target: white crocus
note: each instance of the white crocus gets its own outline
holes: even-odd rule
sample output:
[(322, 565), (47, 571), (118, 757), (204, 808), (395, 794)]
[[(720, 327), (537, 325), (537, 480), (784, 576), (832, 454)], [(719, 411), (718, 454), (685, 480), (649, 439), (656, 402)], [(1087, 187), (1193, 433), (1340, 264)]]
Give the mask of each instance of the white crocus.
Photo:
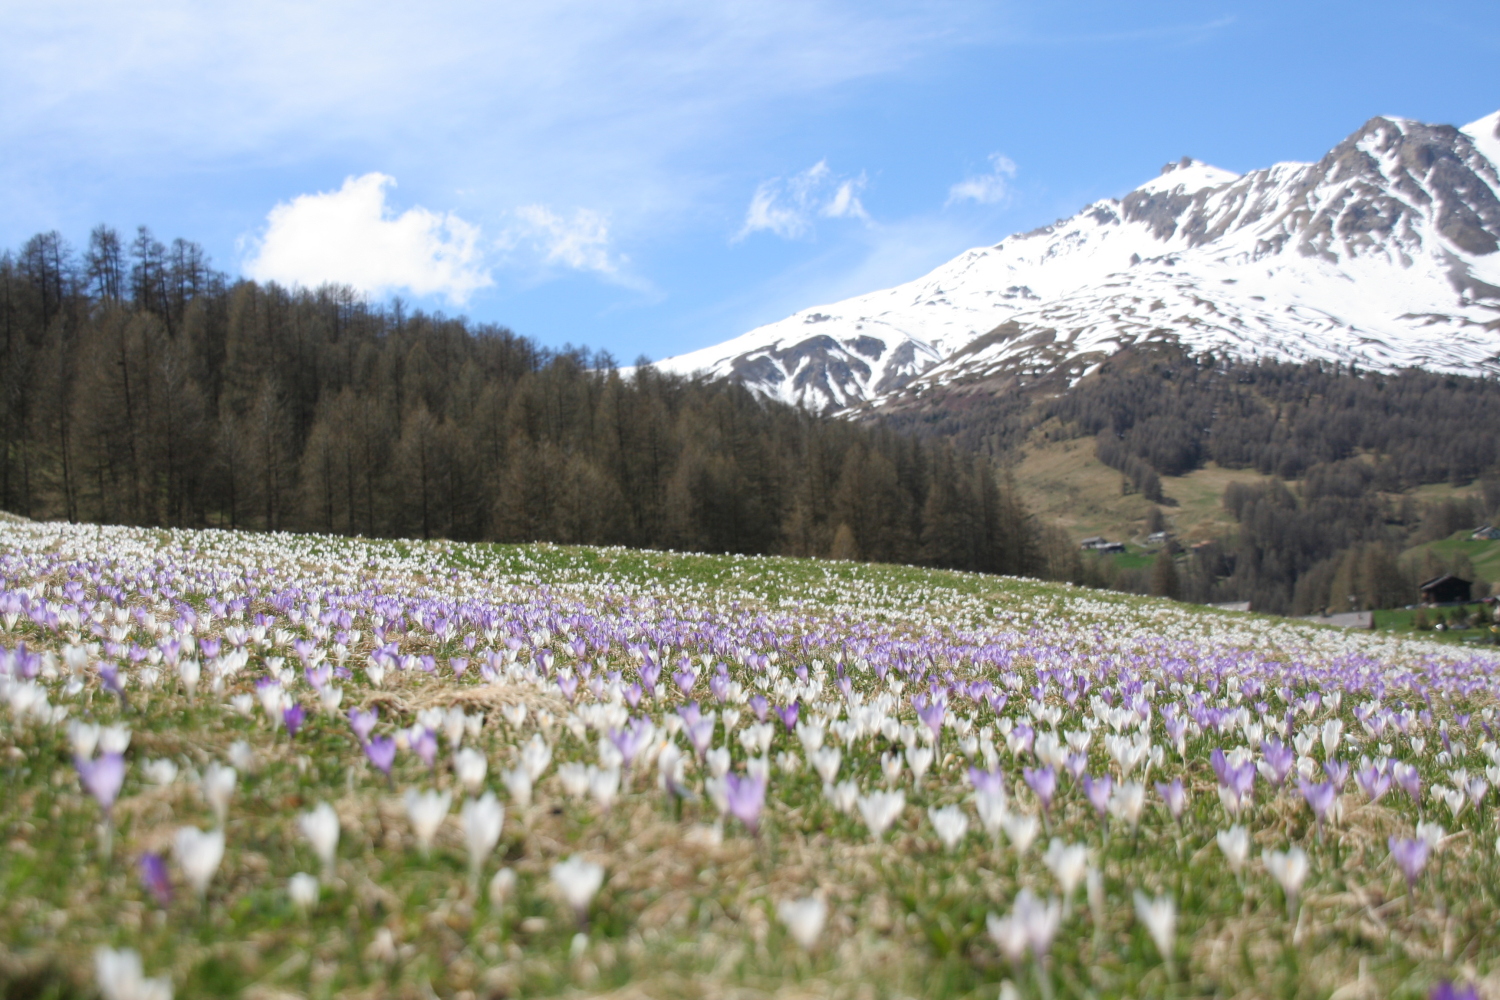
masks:
[(529, 809), (532, 799), (533, 779), (530, 771), (524, 764), (510, 770), (501, 770), (500, 776), (516, 807), (523, 811)]
[(1175, 939), (1176, 911), (1175, 903), (1170, 897), (1162, 896), (1152, 899), (1139, 890), (1134, 892), (1134, 902), (1137, 919), (1144, 924), (1169, 970), (1172, 965)]
[(533, 734), (521, 751), (521, 763), (526, 769), (533, 784), (540, 779), (552, 761), (552, 750), (546, 739), (540, 734)]
[(551, 869), (551, 878), (566, 902), (574, 911), (580, 923), (586, 919), (588, 908), (603, 882), (604, 867), (575, 855), (564, 861), (556, 864)]
[(97, 747), (101, 754), (123, 754), (129, 746), (132, 734), (130, 730), (122, 725), (103, 726), (98, 732)]
[(306, 912), (316, 905), (320, 893), (319, 881), (316, 876), (303, 872), (299, 872), (290, 877), (288, 884), (288, 895), (291, 901), (299, 910)]
[(1218, 831), (1216, 837), (1218, 845), (1231, 871), (1238, 875), (1248, 857), (1250, 842), (1247, 829), (1239, 824), (1228, 829)]
[(134, 949), (125, 948), (117, 950), (101, 946), (94, 953), (96, 983), (103, 1000), (172, 1000), (173, 992), (170, 976), (150, 978), (145, 977), (140, 956)]
[(430, 849), (430, 845), (451, 807), (451, 794), (446, 791), (441, 792), (429, 791), (419, 793), (414, 789), (408, 789), (405, 795), (405, 804), (408, 816), (421, 849), (424, 854)]
[(728, 771), (731, 763), (730, 752), (725, 748), (712, 748), (705, 755), (710, 774), (715, 778), (723, 778)]
[(952, 850), (966, 835), (969, 825), (969, 820), (962, 808), (956, 805), (940, 808), (929, 808), (928, 813), (934, 829), (945, 848)]
[(1018, 854), (1025, 854), (1035, 839), (1040, 829), (1040, 822), (1036, 816), (1022, 813), (1007, 813), (1001, 823), (1007, 837)]
[(1122, 784), (1115, 788), (1108, 804), (1109, 812), (1115, 819), (1125, 823), (1133, 830), (1137, 827), (1145, 802), (1145, 787), (1138, 782), (1130, 781)]
[(783, 900), (778, 903), (777, 910), (778, 917), (786, 927), (791, 937), (805, 950), (811, 950), (820, 936), (827, 917), (827, 904), (820, 896), (813, 896), (795, 900)]
[(810, 763), (825, 785), (832, 785), (835, 781), (842, 762), (842, 753), (837, 747), (823, 747), (810, 752), (809, 757)]
[(482, 787), (487, 773), (488, 765), (484, 754), (474, 748), (464, 747), (455, 752), (453, 763), (454, 773), (460, 783), (469, 794), (477, 794)]
[(303, 835), (308, 841), (321, 861), (325, 877), (331, 877), (334, 867), (338, 843), (340, 836), (340, 821), (334, 809), (326, 803), (320, 803), (312, 810), (299, 816), (299, 827)]
[(517, 877), (513, 869), (504, 866), (493, 875), (488, 885), (487, 896), (492, 907), (498, 908), (503, 906), (515, 889)]
[(505, 811), (492, 792), (486, 792), (481, 798), (468, 800), (461, 810), (461, 818), (469, 851), (472, 882), (477, 891), (479, 873), (485, 860), (498, 842), (502, 831)]
[(207, 888), (222, 860), (225, 844), (223, 829), (205, 832), (193, 827), (180, 827), (175, 836), (175, 856), (184, 876), (197, 895), (201, 898), (205, 896)]
[(1058, 882), (1061, 889), (1064, 906), (1068, 906), (1076, 889), (1083, 879), (1086, 872), (1088, 859), (1086, 846), (1076, 844), (1067, 845), (1059, 838), (1054, 837), (1043, 855), (1043, 862)]
[(201, 780), (201, 788), (203, 796), (214, 812), (218, 825), (222, 828), (226, 821), (228, 808), (236, 787), (237, 775), (235, 768), (212, 761), (204, 770)]
[(179, 769), (176, 763), (168, 759), (154, 759), (146, 762), (143, 767), (143, 771), (148, 780), (157, 785), (164, 787), (172, 784), (178, 775)]
[(873, 839), (879, 840), (896, 819), (904, 808), (905, 800), (904, 792), (900, 790), (889, 792), (875, 792), (858, 797), (857, 805)]
[(1336, 718), (1331, 718), (1324, 723), (1321, 732), (1321, 740), (1327, 759), (1333, 759), (1340, 745), (1343, 727), (1342, 721)]
[(1307, 856), (1301, 848), (1292, 845), (1286, 852), (1267, 851), (1261, 856), (1268, 871), (1278, 883), (1287, 897), (1289, 904), (1296, 899), (1309, 869)]
[(935, 753), (930, 746), (917, 746), (906, 750), (906, 761), (912, 772), (915, 786), (920, 786), (926, 773), (934, 761)]

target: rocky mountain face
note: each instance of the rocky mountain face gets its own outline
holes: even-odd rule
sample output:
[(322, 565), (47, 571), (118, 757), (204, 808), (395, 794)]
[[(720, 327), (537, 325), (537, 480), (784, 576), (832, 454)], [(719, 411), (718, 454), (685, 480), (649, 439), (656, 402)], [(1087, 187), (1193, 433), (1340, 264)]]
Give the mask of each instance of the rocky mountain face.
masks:
[(964, 254), (911, 283), (809, 309), (719, 345), (659, 362), (660, 369), (734, 378), (765, 395), (824, 413), (886, 407), (930, 393), (1040, 376), (1079, 377), (1123, 347), (1153, 342), (1173, 343), (1193, 352), (1228, 352), (1243, 358), (1326, 359), (1386, 370), (1412, 366), (1463, 373), (1500, 372), (1500, 111), (1463, 128), (1375, 117), (1315, 163), (1281, 163), (1240, 176), (1185, 158), (1120, 199), (1099, 200), (1068, 219)]

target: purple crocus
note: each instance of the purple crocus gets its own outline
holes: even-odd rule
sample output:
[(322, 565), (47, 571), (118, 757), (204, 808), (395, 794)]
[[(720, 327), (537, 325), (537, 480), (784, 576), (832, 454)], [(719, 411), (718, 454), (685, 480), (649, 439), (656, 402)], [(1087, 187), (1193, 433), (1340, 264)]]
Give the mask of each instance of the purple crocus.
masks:
[(420, 727), (420, 732), (413, 734), (410, 743), (412, 750), (418, 754), (429, 768), (433, 767), (438, 746), (435, 734), (424, 727)]
[(1391, 768), (1393, 779), (1416, 804), (1421, 805), (1421, 779), (1418, 770), (1415, 766), (1399, 762)]
[(1392, 781), (1391, 775), (1385, 770), (1376, 767), (1372, 764), (1355, 772), (1356, 783), (1363, 793), (1371, 803), (1379, 801), (1390, 788)]
[(576, 694), (579, 681), (575, 675), (569, 674), (561, 674), (556, 677), (556, 682), (561, 692), (567, 699), (570, 703), (574, 701)]
[(75, 758), (75, 765), (84, 788), (99, 804), (107, 818), (110, 814), (114, 803), (122, 786), (126, 771), (126, 766), (123, 756), (118, 753), (106, 753), (94, 759)]
[(1401, 839), (1391, 836), (1387, 839), (1391, 855), (1407, 880), (1409, 889), (1414, 891), (1415, 883), (1425, 866), (1429, 851), (1429, 842), (1423, 838)]
[(1064, 767), (1075, 780), (1081, 779), (1088, 766), (1088, 756), (1083, 753), (1070, 753), (1064, 763)]
[(935, 701), (917, 709), (918, 719), (932, 732), (934, 743), (939, 743), (946, 713), (946, 705), (940, 701)]
[(387, 737), (376, 737), (363, 745), (369, 761), (389, 778), (396, 753), (396, 744), (393, 738)]
[(1434, 987), (1429, 995), (1429, 1000), (1479, 1000), (1477, 988), (1472, 984), (1461, 987), (1448, 980), (1443, 980)]
[(295, 737), (305, 718), (305, 712), (301, 703), (294, 703), (289, 707), (285, 708), (282, 713), (283, 722), (290, 737)]
[(379, 716), (377, 707), (366, 710), (350, 709), (348, 713), (348, 719), (358, 740), (362, 743), (366, 742), (378, 720)]
[(1299, 781), (1299, 790), (1321, 826), (1336, 798), (1337, 790), (1333, 783), (1325, 782), (1313, 784), (1303, 779)]
[(1082, 778), (1082, 783), (1086, 796), (1095, 809), (1101, 819), (1106, 815), (1113, 786), (1112, 778), (1107, 775), (1097, 779), (1085, 774)]
[(673, 679), (684, 696), (688, 695), (692, 690), (696, 683), (697, 677), (691, 670), (685, 669), (677, 670), (673, 675)]
[(730, 774), (725, 776), (728, 811), (747, 826), (753, 832), (758, 831), (758, 821), (764, 805), (766, 793), (766, 779), (760, 776)]
[(1050, 811), (1050, 807), (1056, 792), (1057, 784), (1057, 774), (1051, 766), (1037, 768), (1023, 768), (1023, 775), (1026, 782), (1031, 788), (1041, 802), (1044, 811)]
[(749, 698), (748, 703), (751, 710), (755, 715), (758, 721), (764, 722), (770, 707), (769, 701), (762, 695), (757, 693)]
[(800, 713), (800, 703), (795, 701), (789, 705), (777, 707), (775, 710), (787, 731), (791, 732), (795, 729)]
[(984, 770), (971, 766), (968, 770), (968, 777), (971, 784), (976, 793), (992, 795), (1003, 795), (1005, 791), (1004, 773), (998, 769), (992, 771)]
[(644, 718), (636, 718), (630, 720), (626, 727), (619, 729), (611, 729), (608, 734), (609, 738), (619, 751), (623, 760), (624, 766), (628, 769), (636, 756), (647, 746), (654, 734), (654, 727), (650, 721)]
[(1154, 787), (1163, 800), (1170, 814), (1174, 820), (1179, 820), (1186, 807), (1187, 797), (1186, 791), (1180, 778), (1175, 778), (1169, 783), (1156, 782)]
[(159, 854), (152, 852), (146, 852), (139, 858), (139, 869), (142, 885), (152, 896), (161, 907), (165, 908), (169, 906), (173, 897), (173, 893), (168, 868), (164, 858)]
[(1291, 747), (1283, 744), (1277, 737), (1268, 736), (1260, 743), (1263, 760), (1259, 773), (1273, 786), (1280, 787), (1295, 764), (1295, 754)]
[(696, 700), (678, 710), (696, 754), (701, 758), (706, 752), (712, 739), (716, 720), (711, 716), (706, 717), (702, 715)]

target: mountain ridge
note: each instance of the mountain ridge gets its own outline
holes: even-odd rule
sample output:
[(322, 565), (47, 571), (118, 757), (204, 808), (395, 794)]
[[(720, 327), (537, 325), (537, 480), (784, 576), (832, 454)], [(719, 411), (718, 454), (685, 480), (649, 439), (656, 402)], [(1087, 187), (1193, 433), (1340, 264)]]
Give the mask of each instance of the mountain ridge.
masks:
[(807, 309), (717, 345), (657, 362), (662, 370), (734, 379), (760, 394), (824, 413), (877, 409), (936, 387), (1008, 377), (1060, 374), (1074, 380), (1123, 347), (1157, 341), (1244, 357), (1335, 361), (1381, 370), (1415, 366), (1458, 374), (1500, 371), (1500, 111), (1460, 128), (1395, 117), (1373, 117), (1314, 163), (1281, 162), (1240, 175), (1185, 157), (1119, 199), (1100, 199), (1066, 219), (965, 252), (914, 281)]

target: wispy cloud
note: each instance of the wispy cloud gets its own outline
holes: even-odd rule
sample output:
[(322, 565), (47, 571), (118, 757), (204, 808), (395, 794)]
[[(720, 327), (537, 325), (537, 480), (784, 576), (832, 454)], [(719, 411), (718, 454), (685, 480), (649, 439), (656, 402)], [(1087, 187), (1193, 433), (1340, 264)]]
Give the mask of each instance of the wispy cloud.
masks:
[(387, 204), (387, 192), (396, 185), (395, 178), (379, 173), (347, 178), (339, 190), (298, 196), (271, 209), (264, 232), (253, 243), (242, 269), (253, 279), (310, 287), (328, 284), (348, 285), (370, 295), (401, 291), (421, 296), (438, 295), (460, 305), (475, 291), (492, 283), (479, 248), (480, 229), (455, 215), (414, 207), (396, 215)]
[(756, 232), (767, 231), (786, 239), (797, 239), (810, 235), (816, 218), (870, 219), (858, 195), (866, 183), (865, 176), (843, 177), (835, 175), (824, 160), (788, 178), (776, 177), (759, 184), (751, 199), (742, 227), (733, 239), (739, 241)]
[(989, 158), (992, 169), (988, 173), (970, 176), (951, 186), (947, 202), (950, 205), (963, 201), (971, 201), (984, 205), (1003, 204), (1010, 196), (1010, 182), (1016, 175), (1017, 165), (1002, 153), (992, 153)]
[(650, 283), (631, 272), (628, 258), (613, 246), (608, 215), (588, 208), (577, 208), (569, 215), (560, 214), (547, 205), (524, 205), (513, 211), (511, 222), (496, 242), (504, 263), (518, 269), (545, 272), (560, 269), (592, 274), (613, 284), (643, 292), (655, 291)]

